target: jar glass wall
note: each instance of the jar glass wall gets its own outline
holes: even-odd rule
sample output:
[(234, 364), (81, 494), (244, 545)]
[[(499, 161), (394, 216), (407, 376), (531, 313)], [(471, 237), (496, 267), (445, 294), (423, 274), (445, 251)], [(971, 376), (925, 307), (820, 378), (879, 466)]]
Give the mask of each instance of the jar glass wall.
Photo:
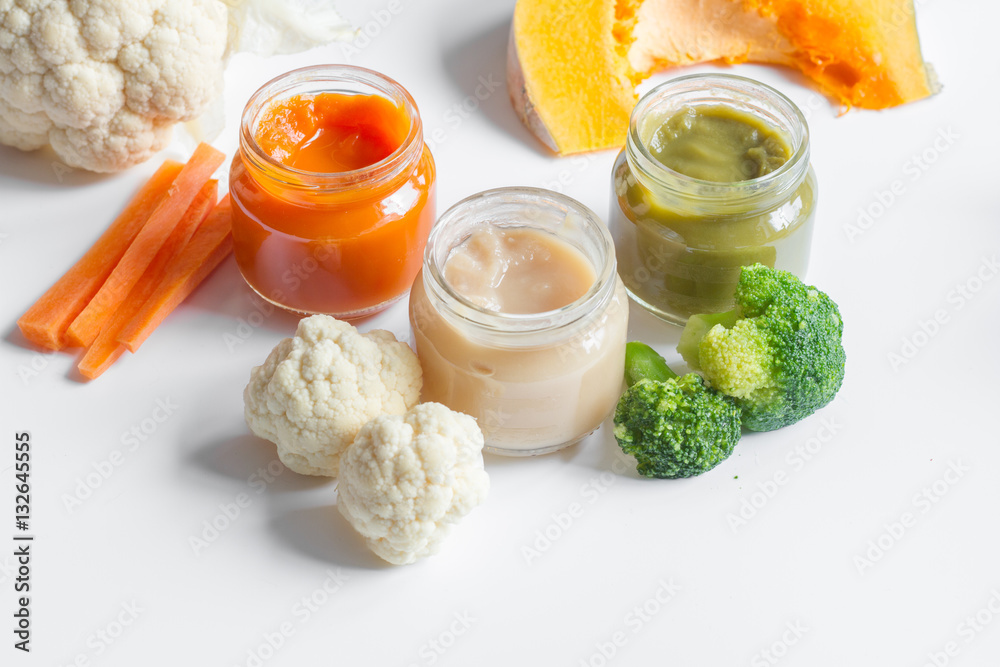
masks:
[[(230, 190), (233, 203), (234, 252), (239, 268), (250, 287), (268, 301), (297, 312), (329, 314), (350, 319), (379, 311), (406, 293), (419, 270), (426, 241), (435, 216), (435, 165), (423, 138), (420, 117), (412, 97), (398, 83), (376, 72), (351, 66), (315, 66), (292, 71), (265, 84), (248, 102), (242, 119), (239, 152), (234, 158), (230, 174)], [(319, 100), (327, 94), (339, 99), (374, 96), (398, 118), (360, 119), (371, 124), (393, 121), (403, 123), (405, 138), (383, 159), (355, 168), (327, 172), (309, 171), (291, 166), (262, 147), (260, 136), (277, 117), (285, 124), (274, 134), (295, 135), (302, 100)]]
[[(641, 99), (632, 113), (627, 142), (613, 166), (609, 227), (614, 238), (620, 275), (633, 299), (660, 318), (683, 325), (691, 314), (731, 310), (735, 286), (742, 266), (759, 263), (803, 276), (807, 268), (817, 194), (816, 178), (809, 163), (809, 136), (805, 119), (793, 102), (771, 87), (742, 77), (714, 74), (685, 76), (659, 85)], [(720, 182), (695, 179), (668, 168), (651, 153), (650, 144), (659, 126), (681, 109), (722, 106), (754, 116), (784, 136), (792, 154), (778, 169), (759, 177), (741, 181)]]
[[(627, 295), (617, 273), (612, 241), (604, 224), (593, 212), (570, 198), (549, 191), (530, 188), (503, 188), (477, 194), (451, 207), (434, 226), (425, 254), (423, 269), (410, 294), (410, 315), (417, 351), (424, 373), (423, 400), (436, 401), (476, 417), (485, 435), (487, 451), (509, 455), (531, 455), (549, 452), (575, 443), (599, 427), (613, 409), (621, 392), (628, 313)], [(543, 231), (578, 249), (591, 265), (597, 278), (583, 296), (560, 309), (528, 314), (513, 314), (484, 309), (456, 292), (445, 278), (444, 266), (452, 251), (483, 225)]]

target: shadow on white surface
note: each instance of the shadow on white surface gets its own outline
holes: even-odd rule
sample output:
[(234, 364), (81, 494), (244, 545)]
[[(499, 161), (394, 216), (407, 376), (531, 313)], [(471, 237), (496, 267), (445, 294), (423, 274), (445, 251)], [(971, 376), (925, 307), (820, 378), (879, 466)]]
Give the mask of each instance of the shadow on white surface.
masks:
[[(519, 466), (530, 466), (540, 459), (548, 459), (563, 456), (562, 452), (556, 452), (539, 456), (510, 456), (484, 451), (483, 454), (484, 462), (487, 472), (507, 468), (515, 468)], [(576, 446), (569, 448), (573, 450)]]
[(50, 353), (51, 351), (38, 346), (26, 339), (14, 321), (3, 335), (3, 342), (29, 350), (42, 353)]
[(335, 505), (331, 505), (283, 510), (271, 505), (270, 526), (277, 542), (287, 548), (291, 548), (312, 559), (331, 564), (362, 569), (388, 569), (393, 567), (368, 550), (362, 539), (339, 513)]
[(607, 472), (617, 477), (638, 480), (647, 479), (637, 472), (635, 459), (623, 453), (613, 435), (613, 415), (609, 415), (598, 431), (590, 435), (585, 441), (573, 448), (568, 449), (565, 459), (566, 463), (574, 466), (591, 469), (600, 474)]
[[(2, 336), (2, 340), (6, 343), (34, 353), (18, 366), (16, 373), (21, 376), (23, 382), (27, 382), (30, 378), (39, 374), (48, 367), (50, 357), (57, 357), (68, 360), (70, 364), (65, 377), (74, 382), (84, 384), (92, 382), (78, 371), (77, 366), (83, 354), (83, 350), (79, 348), (68, 348), (59, 351), (55, 351), (40, 347), (26, 339), (15, 322)], [(119, 363), (125, 363), (130, 355), (126, 350)]]
[(289, 336), (293, 334), (301, 315), (284, 310), (267, 302), (250, 289), (244, 280), (234, 259), (231, 254), (212, 273), (185, 301), (183, 307), (196, 309), (228, 317), (234, 324), (233, 335), (246, 339), (259, 329), (279, 332)]
[(184, 462), (186, 467), (192, 467), (208, 475), (239, 483), (242, 490), (266, 515), (266, 526), (263, 537), (271, 539), (278, 549), (294, 552), (321, 563), (364, 569), (381, 569), (389, 566), (368, 550), (363, 541), (340, 514), (334, 504), (302, 508), (301, 502), (326, 502), (335, 496), (333, 478), (297, 474), (280, 463), (273, 444), (248, 433), (207, 443), (190, 452)]
[(49, 148), (28, 152), (6, 146), (0, 146), (0, 179), (19, 182), (19, 189), (42, 189), (38, 186), (47, 186), (62, 188), (87, 185), (114, 177), (114, 174), (99, 174), (68, 166)]
[(463, 97), (463, 101), (468, 100), (470, 106), (475, 105), (475, 113), (480, 113), (509, 136), (547, 157), (553, 156), (524, 126), (518, 118), (510, 101), (506, 83), (508, 40), (512, 21), (506, 20), (499, 24), (466, 40), (447, 50), (444, 55), (444, 69), (455, 84)]
[(270, 493), (308, 490), (327, 485), (333, 481), (328, 478), (298, 474), (284, 467), (279, 461), (273, 444), (251, 434), (247, 433), (209, 443), (195, 450), (188, 459), (190, 463), (200, 469), (222, 477), (245, 481), (251, 478), (260, 479), (260, 484), (266, 484), (265, 495)]

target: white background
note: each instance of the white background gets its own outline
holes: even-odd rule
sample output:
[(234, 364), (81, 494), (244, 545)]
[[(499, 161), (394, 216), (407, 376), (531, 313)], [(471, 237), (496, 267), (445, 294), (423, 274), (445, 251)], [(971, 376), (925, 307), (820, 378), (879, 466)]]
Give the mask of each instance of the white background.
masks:
[[(264, 485), (254, 473), (277, 459), (273, 446), (247, 434), (240, 395), (251, 370), (296, 323), (281, 312), (263, 318), (230, 258), (133, 356), (124, 358), (95, 383), (77, 382), (70, 354), (43, 354), (23, 346), (14, 321), (93, 242), (161, 158), (111, 178), (65, 170), (49, 156), (0, 148), (0, 265), (2, 272), (0, 367), (0, 485), (0, 664), (199, 665), (787, 665), (987, 665), (1000, 655), (1000, 563), (997, 409), (1000, 223), (995, 35), (1000, 13), (994, 2), (918, 2), (922, 48), (946, 87), (937, 97), (888, 112), (839, 112), (795, 73), (749, 65), (730, 70), (777, 86), (807, 111), (821, 192), (809, 280), (826, 291), (842, 306), (848, 362), (842, 399), (807, 420), (778, 432), (745, 436), (732, 458), (702, 477), (681, 481), (641, 480), (621, 457), (607, 427), (573, 449), (533, 460), (486, 458), (493, 485), (487, 503), (468, 516), (440, 554), (410, 567), (390, 568), (369, 553), (337, 513), (335, 484), (282, 472)], [(562, 160), (544, 153), (517, 121), (503, 85), (505, 46), (513, 2), (409, 1), (383, 28), (373, 18), (387, 1), (338, 3), (346, 18), (372, 32), (348, 56), (340, 46), (265, 61), (240, 55), (231, 63), (226, 80), (227, 129), (215, 144), (233, 155), (239, 112), (250, 93), (273, 76), (300, 65), (345, 61), (383, 71), (409, 88), (421, 109), (426, 134), (441, 128), (444, 140), (436, 143), (439, 210), (476, 191), (509, 184), (557, 188), (606, 215), (613, 151)], [(32, 654), (13, 650), (13, 436), (30, 430), (32, 441)], [(678, 331), (633, 308), (630, 338), (651, 342), (675, 362)], [(404, 302), (361, 325), (409, 336)], [(213, 540), (205, 527), (240, 499), (245, 506)], [(179, 137), (164, 156), (186, 158), (191, 143)], [(151, 429), (158, 400), (177, 406)], [(126, 433), (145, 427), (152, 432), (134, 447)], [(869, 210), (872, 224), (859, 226), (859, 210)], [(211, 542), (196, 554), (191, 537)]]

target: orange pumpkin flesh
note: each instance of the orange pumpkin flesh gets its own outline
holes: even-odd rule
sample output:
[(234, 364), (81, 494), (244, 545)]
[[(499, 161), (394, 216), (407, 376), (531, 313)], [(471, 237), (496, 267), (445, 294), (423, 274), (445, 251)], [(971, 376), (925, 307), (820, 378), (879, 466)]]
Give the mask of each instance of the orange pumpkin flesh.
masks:
[(567, 154), (622, 146), (635, 97), (634, 86), (650, 74), (672, 67), (708, 62), (757, 62), (798, 68), (829, 96), (847, 107), (882, 109), (925, 98), (938, 90), (932, 71), (921, 57), (911, 0), (518, 0), (514, 13), (508, 63), (508, 85), (516, 111), (531, 131), (555, 152)]

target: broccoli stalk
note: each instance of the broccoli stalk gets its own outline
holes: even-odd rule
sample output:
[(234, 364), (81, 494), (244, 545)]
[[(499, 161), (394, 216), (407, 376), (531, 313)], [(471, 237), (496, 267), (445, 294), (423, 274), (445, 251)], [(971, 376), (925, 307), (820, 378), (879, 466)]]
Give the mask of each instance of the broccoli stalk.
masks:
[(642, 379), (647, 379), (659, 382), (675, 379), (679, 377), (666, 363), (664, 358), (648, 345), (640, 342), (631, 342), (626, 344), (625, 369), (625, 379), (628, 387), (632, 386)]
[(639, 473), (648, 477), (667, 478), (682, 478), (700, 474), (716, 466), (730, 455), (741, 434), (739, 410), (730, 400), (706, 386), (701, 377), (693, 373), (678, 377), (667, 365), (662, 356), (643, 343), (631, 342), (626, 347), (625, 375), (629, 386), (619, 400), (614, 417), (614, 435), (624, 452), (635, 457)]
[(683, 332), (677, 350), (691, 367), (700, 371), (713, 388), (731, 397), (741, 409), (743, 426), (754, 431), (773, 430), (799, 421), (827, 404), (834, 398), (842, 383), (846, 356), (841, 342), (843, 325), (837, 305), (825, 293), (804, 284), (793, 274), (758, 264), (742, 269), (735, 293), (736, 309), (725, 313), (692, 316)]

